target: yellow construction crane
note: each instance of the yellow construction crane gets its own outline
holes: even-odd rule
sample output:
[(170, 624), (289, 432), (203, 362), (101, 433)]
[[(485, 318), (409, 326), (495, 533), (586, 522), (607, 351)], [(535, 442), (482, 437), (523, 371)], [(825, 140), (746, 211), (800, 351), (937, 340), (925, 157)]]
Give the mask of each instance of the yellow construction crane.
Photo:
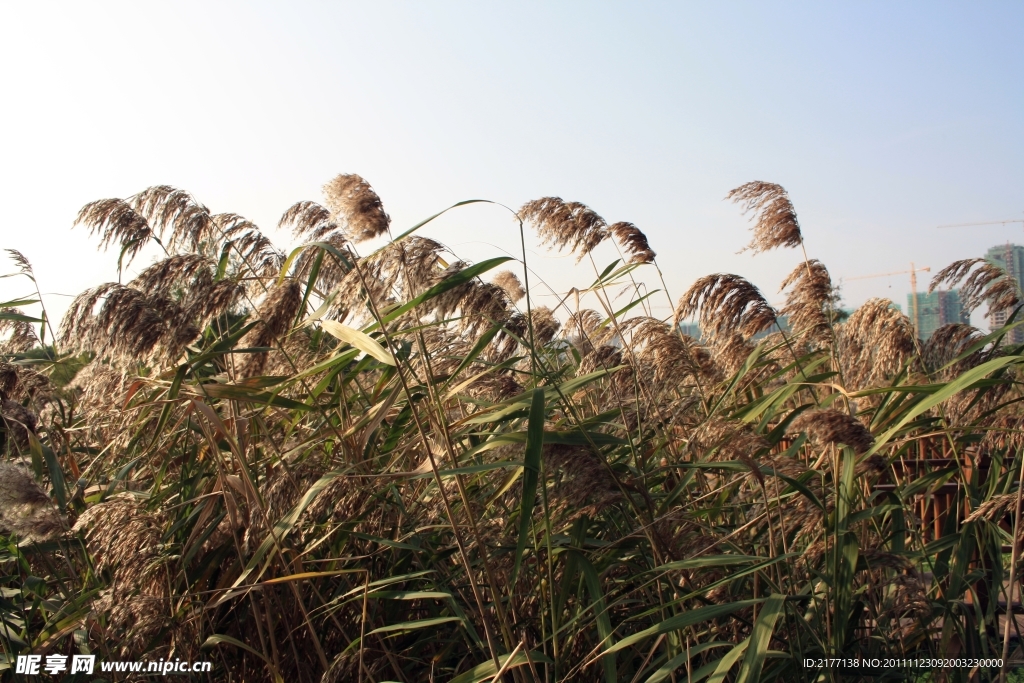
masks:
[(916, 272), (930, 272), (930, 267), (916, 268), (912, 261), (909, 270), (859, 276), (848, 278), (845, 280), (856, 280), (874, 278), (905, 274), (909, 273), (912, 296), (912, 323), (916, 334), (919, 329), (919, 320)]
[(936, 227), (941, 228), (954, 228), (969, 227), (993, 225), (1004, 225), (1012, 223), (1024, 223), (1024, 219), (1009, 219), (1001, 221), (995, 221), (971, 223), (941, 225)]

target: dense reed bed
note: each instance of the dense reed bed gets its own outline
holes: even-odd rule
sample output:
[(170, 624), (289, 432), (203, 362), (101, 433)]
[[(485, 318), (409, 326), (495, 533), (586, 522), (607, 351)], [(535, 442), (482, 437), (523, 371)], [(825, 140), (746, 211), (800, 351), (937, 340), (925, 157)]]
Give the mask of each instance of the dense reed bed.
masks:
[[(357, 175), (340, 175), (324, 187), (324, 203), (299, 201), (281, 217), (303, 245), (286, 254), (241, 215), (212, 213), (186, 192), (165, 186), (84, 206), (77, 222), (120, 256), (120, 268), (153, 248), (162, 256), (132, 279), (98, 285), (77, 297), (59, 326), (23, 312), (38, 296), (2, 304), (0, 499), (0, 635), (6, 655), (96, 653), (103, 659), (210, 659), (218, 681), (661, 681), (856, 680), (858, 675), (804, 666), (804, 658), (1019, 658), (1017, 624), (1002, 617), (1018, 579), (1022, 468), (1021, 349), (966, 325), (949, 325), (921, 344), (906, 316), (877, 298), (845, 318), (826, 266), (808, 256), (795, 210), (783, 187), (758, 181), (729, 194), (753, 218), (752, 252), (798, 247), (802, 261), (782, 283), (787, 303), (777, 312), (754, 285), (737, 274), (709, 274), (672, 302), (673, 318), (655, 318), (636, 278), (661, 273), (646, 235), (631, 222), (608, 223), (590, 207), (551, 196), (524, 204), (508, 223), (524, 237), (576, 255), (582, 283), (553, 310), (536, 305), (539, 276), (508, 256), (466, 264), (428, 236), (430, 220), (398, 235), (374, 189)], [(941, 271), (934, 283), (963, 286), (967, 304), (1001, 310), (1021, 303), (1016, 281), (986, 263), (968, 259)], [(860, 674), (864, 680), (996, 680), (1007, 668), (909, 669), (900, 665)], [(31, 263), (12, 251), (18, 274), (38, 293)], [(677, 321), (697, 317), (702, 340), (679, 334)], [(602, 243), (621, 255), (609, 265), (593, 259)]]

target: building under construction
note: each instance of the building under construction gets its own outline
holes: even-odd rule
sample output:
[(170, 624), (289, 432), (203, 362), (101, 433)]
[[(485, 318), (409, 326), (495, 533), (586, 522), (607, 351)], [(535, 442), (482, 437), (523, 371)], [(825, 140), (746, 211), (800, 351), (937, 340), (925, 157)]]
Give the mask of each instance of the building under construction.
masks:
[[(962, 323), (969, 324), (970, 320), (969, 315), (963, 310), (958, 290), (950, 291), (919, 292), (907, 294), (908, 308), (912, 312), (916, 311), (916, 327), (919, 338), (927, 341), (937, 329), (943, 325), (953, 323)], [(913, 296), (917, 298), (915, 309)]]
[[(1024, 272), (1024, 247), (1008, 243), (1004, 245), (994, 246), (987, 251), (985, 257), (988, 262), (1003, 269), (1017, 281), (1018, 287), (1021, 287), (1022, 279)], [(1013, 310), (991, 311), (990, 318), (992, 329), (1004, 326)], [(1017, 327), (1009, 333), (1005, 341), (1012, 343), (1024, 343), (1024, 329)]]

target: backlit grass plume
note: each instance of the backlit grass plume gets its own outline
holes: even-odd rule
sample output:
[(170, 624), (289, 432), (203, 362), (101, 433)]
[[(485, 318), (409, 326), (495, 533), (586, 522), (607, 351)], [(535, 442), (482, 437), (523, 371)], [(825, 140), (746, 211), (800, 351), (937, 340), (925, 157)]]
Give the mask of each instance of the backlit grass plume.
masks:
[(958, 285), (962, 308), (969, 312), (987, 303), (989, 318), (997, 312), (1011, 310), (1021, 303), (1022, 297), (1020, 289), (1015, 278), (1007, 273), (1004, 269), (981, 258), (958, 260), (935, 274), (929, 286), (929, 293), (944, 285), (951, 288)]
[(803, 239), (795, 210), (786, 190), (780, 185), (762, 181), (753, 181), (736, 188), (728, 193), (727, 198), (741, 205), (744, 213), (753, 213), (752, 218), (755, 222), (753, 229), (753, 238), (747, 248), (757, 253), (780, 247), (796, 247), (802, 244)]
[(525, 297), (526, 292), (517, 276), (511, 271), (505, 270), (496, 274), (493, 280), (495, 284), (503, 289), (513, 303), (518, 302)]
[(815, 409), (803, 412), (791, 425), (791, 430), (795, 432), (807, 432), (813, 440), (822, 443), (842, 444), (851, 447), (858, 454), (867, 451), (874, 443), (874, 438), (868, 429), (860, 421), (846, 413), (831, 409)]
[(581, 260), (609, 236), (606, 221), (588, 206), (577, 202), (566, 202), (558, 197), (544, 197), (524, 204), (519, 211), (519, 217), (525, 222), (533, 223), (543, 242), (557, 249), (567, 249), (577, 255), (577, 262)]
[[(348, 233), (354, 241), (363, 241), (377, 237), (385, 233), (390, 225), (390, 218), (385, 212), (380, 198), (368, 183), (357, 174), (340, 174), (323, 186), (325, 202), (335, 220), (346, 228)], [(307, 223), (313, 216), (306, 216)]]
[(830, 336), (830, 304), (836, 295), (827, 269), (820, 261), (811, 260), (797, 266), (783, 281), (780, 290), (791, 288), (787, 295), (785, 306), (780, 310), (780, 314), (788, 316), (790, 328), (797, 334), (805, 334), (809, 339), (819, 342), (828, 340)]
[(94, 201), (85, 205), (80, 211), (75, 222), (84, 225), (91, 234), (100, 236), (98, 248), (107, 248), (113, 245), (120, 247), (126, 266), (155, 236), (154, 231), (147, 220), (129, 202), (122, 199), (113, 198)]
[(630, 258), (630, 263), (647, 264), (653, 262), (656, 255), (649, 245), (646, 235), (632, 223), (626, 222), (617, 222), (607, 227), (608, 231)]
[(699, 278), (679, 300), (675, 310), (675, 323), (699, 314), (700, 329), (706, 334), (720, 338), (732, 333), (738, 333), (746, 337), (751, 337), (776, 323), (776, 313), (755, 286), (740, 276), (731, 274), (715, 274)]

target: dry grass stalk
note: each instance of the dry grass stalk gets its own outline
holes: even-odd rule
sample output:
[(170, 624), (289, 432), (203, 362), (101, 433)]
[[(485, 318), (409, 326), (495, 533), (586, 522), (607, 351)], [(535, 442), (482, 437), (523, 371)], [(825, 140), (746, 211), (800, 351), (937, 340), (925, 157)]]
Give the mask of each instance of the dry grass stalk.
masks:
[(760, 181), (753, 181), (734, 189), (728, 193), (727, 198), (741, 205), (744, 213), (753, 212), (755, 221), (752, 242), (746, 247), (757, 253), (780, 247), (796, 247), (802, 245), (802, 236), (795, 210), (786, 190), (778, 184)]

